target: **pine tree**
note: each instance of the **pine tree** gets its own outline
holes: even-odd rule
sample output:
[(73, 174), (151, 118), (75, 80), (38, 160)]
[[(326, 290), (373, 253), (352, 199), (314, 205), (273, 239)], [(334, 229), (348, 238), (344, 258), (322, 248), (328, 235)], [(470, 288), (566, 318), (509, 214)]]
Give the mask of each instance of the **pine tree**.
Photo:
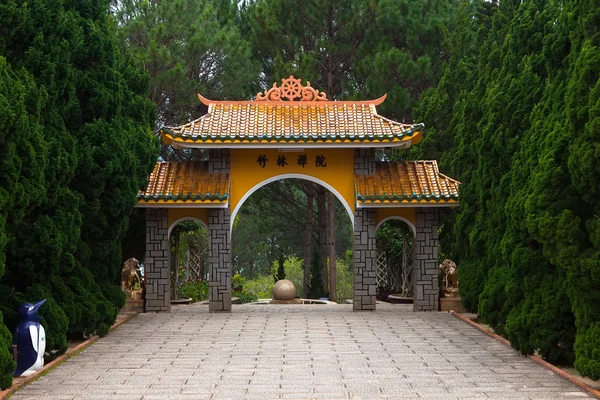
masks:
[(308, 294), (308, 298), (315, 299), (319, 299), (326, 296), (326, 293), (324, 289), (322, 284), (321, 271), (321, 264), (319, 251), (313, 249), (311, 260), (311, 279), (310, 288)]
[(284, 256), (280, 255), (278, 259), (278, 266), (277, 271), (273, 274), (274, 282), (275, 283), (277, 283), (277, 281), (285, 279), (286, 277), (284, 265)]

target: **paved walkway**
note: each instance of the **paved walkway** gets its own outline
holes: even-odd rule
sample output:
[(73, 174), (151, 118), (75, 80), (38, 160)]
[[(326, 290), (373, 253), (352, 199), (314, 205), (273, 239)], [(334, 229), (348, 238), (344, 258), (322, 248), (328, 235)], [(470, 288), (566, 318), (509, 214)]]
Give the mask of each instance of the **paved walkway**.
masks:
[(356, 399), (394, 398), (455, 399), (487, 398), (500, 399), (563, 399), (592, 397), (575, 386), (447, 313), (412, 313), (404, 306), (381, 305), (376, 312), (352, 312), (350, 306), (300, 305), (291, 306), (257, 305), (235, 306), (231, 314), (209, 314), (206, 305), (177, 306), (172, 314), (141, 314), (79, 354), (16, 393), (11, 399), (139, 400), (192, 399), (275, 399), (281, 398)]

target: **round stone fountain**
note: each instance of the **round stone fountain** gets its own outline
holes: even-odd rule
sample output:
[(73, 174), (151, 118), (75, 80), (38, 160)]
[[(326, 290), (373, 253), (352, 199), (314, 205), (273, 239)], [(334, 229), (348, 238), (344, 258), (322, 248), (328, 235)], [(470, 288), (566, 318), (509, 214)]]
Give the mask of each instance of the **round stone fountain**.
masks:
[(293, 282), (285, 279), (276, 282), (273, 288), (273, 300), (270, 301), (271, 304), (302, 304), (302, 300), (296, 298), (296, 288)]

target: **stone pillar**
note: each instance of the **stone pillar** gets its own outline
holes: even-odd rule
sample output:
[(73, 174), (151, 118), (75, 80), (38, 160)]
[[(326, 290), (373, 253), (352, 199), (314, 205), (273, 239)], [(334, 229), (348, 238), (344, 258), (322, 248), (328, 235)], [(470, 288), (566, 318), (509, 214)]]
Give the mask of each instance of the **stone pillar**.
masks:
[(439, 302), (438, 271), (438, 232), (439, 228), (438, 215), (438, 210), (435, 208), (416, 208), (416, 237), (413, 243), (413, 267), (412, 276), (414, 301), (413, 306), (413, 311), (437, 311)]
[(374, 209), (362, 209), (356, 208), (354, 214), (354, 242), (353, 249), (354, 271), (354, 292), (353, 307), (354, 311), (367, 310), (375, 310), (376, 306), (376, 225), (376, 215)]
[(367, 174), (371, 174), (375, 172), (376, 158), (376, 150), (372, 148), (360, 148), (354, 150), (354, 156), (355, 174), (361, 174), (359, 175)]
[(208, 168), (208, 172), (230, 172), (230, 149), (214, 149), (209, 151)]
[(230, 212), (228, 208), (220, 208), (216, 209), (209, 209), (209, 222), (208, 226), (210, 241), (209, 255), (208, 259), (209, 279), (209, 312), (227, 312), (231, 311), (231, 299), (232, 295), (231, 286), (231, 250), (230, 227)]
[(146, 208), (146, 256), (144, 262), (144, 271), (146, 290), (145, 298), (146, 306), (146, 311), (171, 311), (170, 296), (170, 253), (168, 233), (168, 210), (159, 208)]

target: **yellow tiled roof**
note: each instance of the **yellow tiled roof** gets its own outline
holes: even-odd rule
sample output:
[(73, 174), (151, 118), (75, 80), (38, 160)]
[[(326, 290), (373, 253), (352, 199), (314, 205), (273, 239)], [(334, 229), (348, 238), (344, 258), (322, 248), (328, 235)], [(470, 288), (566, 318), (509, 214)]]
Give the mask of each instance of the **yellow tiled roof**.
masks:
[(221, 172), (208, 172), (204, 162), (183, 162), (158, 162), (149, 178), (149, 182), (146, 189), (138, 193), (138, 201), (143, 202), (150, 202), (167, 201), (200, 203), (204, 202), (217, 203), (226, 203), (229, 191), (229, 173)]
[(377, 164), (375, 173), (368, 175), (355, 175), (355, 185), (358, 204), (400, 203), (415, 202), (439, 203), (450, 202), (456, 203), (458, 199), (458, 190), (459, 182), (440, 173), (436, 161), (400, 161), (396, 162), (381, 162)]
[(208, 114), (179, 127), (165, 128), (161, 130), (177, 142), (236, 143), (299, 143), (304, 144), (329, 142), (342, 143), (391, 143), (409, 140), (422, 129), (422, 125), (404, 124), (387, 119), (378, 115), (374, 104), (324, 102), (307, 105), (299, 104), (264, 104), (257, 102), (243, 104), (227, 103), (210, 104)]

